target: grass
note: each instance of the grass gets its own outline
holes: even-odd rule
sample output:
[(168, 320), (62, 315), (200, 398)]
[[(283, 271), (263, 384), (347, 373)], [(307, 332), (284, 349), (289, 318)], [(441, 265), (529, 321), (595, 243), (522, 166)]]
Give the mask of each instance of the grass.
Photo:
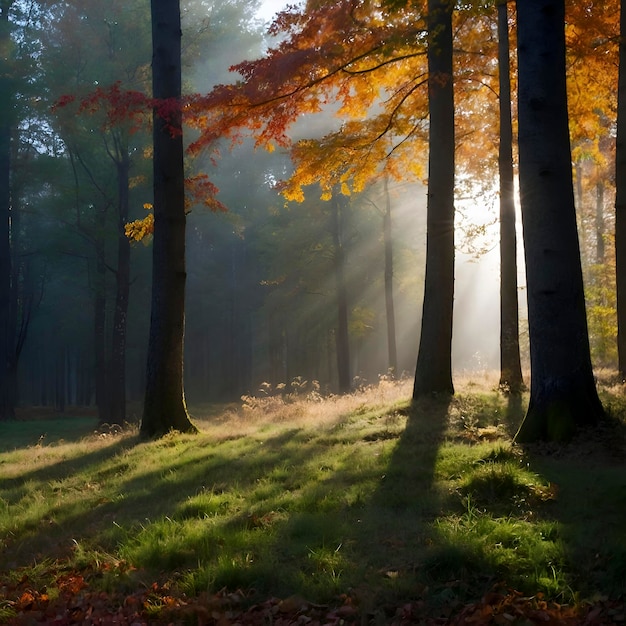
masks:
[(4, 424), (0, 457), (0, 582), (28, 578), (33, 584), (50, 588), (58, 569), (89, 572), (89, 584), (99, 590), (129, 592), (157, 581), (189, 596), (243, 588), (254, 598), (299, 594), (315, 602), (334, 603), (341, 594), (351, 593), (365, 612), (385, 616), (385, 609), (419, 597), (434, 611), (453, 610), (502, 582), (528, 595), (540, 592), (561, 603), (601, 596), (620, 597), (626, 577), (626, 482), (623, 429), (625, 410), (621, 387), (603, 385), (603, 400), (610, 408), (611, 422), (566, 447), (539, 446), (522, 449), (511, 442), (526, 400), (514, 404), (483, 380), (461, 384), (455, 398), (423, 401), (409, 408), (410, 383), (388, 381), (345, 397), (322, 398), (301, 384), (297, 395), (246, 397), (241, 406), (199, 407), (193, 412), (201, 433), (196, 436), (173, 434), (153, 443), (140, 440), (136, 431), (95, 435), (91, 416)]

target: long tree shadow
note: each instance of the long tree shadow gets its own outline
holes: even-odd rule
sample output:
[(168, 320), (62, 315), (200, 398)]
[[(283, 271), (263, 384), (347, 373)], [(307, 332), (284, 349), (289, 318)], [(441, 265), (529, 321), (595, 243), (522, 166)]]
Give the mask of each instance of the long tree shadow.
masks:
[[(51, 481), (59, 481), (59, 492), (83, 489), (85, 497), (63, 502), (48, 501), (40, 509), (40, 517), (22, 524), (7, 537), (2, 537), (5, 561), (14, 569), (44, 558), (64, 558), (84, 541), (98, 549), (113, 551), (124, 541), (136, 544), (135, 536), (149, 530), (152, 523), (167, 518), (174, 524), (191, 516), (205, 517), (210, 512), (194, 504), (194, 499), (204, 494), (229, 494), (251, 490), (261, 479), (286, 463), (294, 467), (304, 465), (311, 456), (319, 452), (320, 446), (302, 445), (299, 429), (292, 429), (275, 436), (269, 436), (260, 446), (257, 441), (241, 438), (245, 445), (238, 457), (226, 451), (215, 452), (211, 450), (206, 439), (191, 438), (185, 452), (174, 456), (170, 462), (155, 466), (146, 465), (145, 471), (136, 472), (134, 468), (141, 463), (141, 454), (148, 454), (150, 445), (177, 447), (177, 439), (143, 444), (138, 437), (121, 439), (106, 447), (2, 481), (2, 499), (10, 506), (20, 506), (20, 499), (37, 497), (37, 492), (48, 493)], [(192, 564), (185, 560), (190, 553), (197, 563), (193, 547), (189, 545), (183, 550), (178, 547), (164, 548), (155, 557), (155, 570), (169, 563), (172, 567)], [(84, 476), (84, 484), (74, 485), (76, 475)]]
[[(94, 450), (68, 458), (62, 458), (43, 467), (22, 472), (18, 476), (8, 477), (2, 477), (2, 488), (10, 490), (3, 497), (9, 504), (17, 501), (21, 496), (23, 490), (28, 489), (32, 482), (62, 480), (79, 472), (85, 471), (92, 467), (96, 467), (122, 453), (135, 447), (140, 441), (138, 436), (125, 437), (112, 439), (109, 445), (101, 446)], [(41, 447), (40, 451), (45, 454), (46, 448)]]
[(399, 601), (406, 601), (419, 596), (424, 587), (422, 565), (422, 558), (431, 541), (430, 527), (440, 507), (442, 494), (435, 488), (435, 469), (438, 453), (448, 427), (450, 396), (441, 396), (421, 399), (411, 404), (408, 410), (405, 429), (393, 443), (383, 473), (379, 476), (377, 486), (369, 498), (346, 512), (348, 532), (353, 544), (348, 548), (355, 553), (354, 562), (368, 565), (359, 573), (360, 583), (353, 591), (364, 619), (387, 620)]
[(383, 575), (411, 586), (413, 577), (421, 567), (420, 558), (430, 541), (430, 526), (441, 505), (442, 494), (436, 489), (434, 480), (437, 457), (448, 426), (448, 410), (451, 398), (443, 397), (423, 398), (411, 404), (406, 427), (393, 451), (385, 474), (381, 479), (380, 484), (366, 510), (364, 523), (371, 526), (375, 536), (384, 543), (385, 549), (377, 555), (384, 560), (377, 564)]

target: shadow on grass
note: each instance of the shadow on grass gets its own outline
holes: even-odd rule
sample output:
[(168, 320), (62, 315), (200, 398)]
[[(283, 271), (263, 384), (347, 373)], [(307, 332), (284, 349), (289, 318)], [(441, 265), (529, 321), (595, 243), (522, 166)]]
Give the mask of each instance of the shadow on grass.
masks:
[[(3, 489), (15, 490), (15, 496), (6, 495), (2, 498), (11, 504), (20, 498), (20, 488), (27, 489), (34, 483), (57, 481), (65, 479), (75, 474), (88, 471), (101, 465), (107, 461), (124, 452), (131, 449), (139, 443), (139, 438), (134, 436), (112, 439), (110, 444), (92, 451), (67, 459), (62, 457), (57, 461), (40, 468), (25, 471), (14, 477), (3, 477), (2, 482)], [(32, 452), (39, 451), (44, 455), (47, 447), (43, 446), (39, 448), (34, 448)]]
[[(296, 429), (259, 442), (249, 438), (233, 439), (224, 450), (212, 451), (206, 438), (189, 437), (182, 443), (176, 436), (151, 443), (142, 443), (137, 437), (122, 439), (103, 448), (2, 481), (1, 499), (17, 509), (24, 508), (21, 499), (42, 499), (37, 508), (38, 518), (20, 521), (1, 541), (4, 545), (3, 562), (11, 569), (28, 566), (44, 558), (70, 558), (78, 546), (87, 546), (93, 550), (113, 553), (121, 546), (141, 552), (141, 536), (149, 533), (152, 525), (165, 519), (172, 527), (172, 534), (185, 539), (188, 545), (156, 540), (150, 544), (155, 554), (139, 554), (143, 565), (158, 570), (199, 564), (193, 538), (185, 537), (178, 525), (186, 516), (184, 509), (195, 498), (204, 494), (227, 494), (229, 510), (240, 505), (243, 511), (249, 507), (244, 498), (264, 476), (285, 467), (294, 468), (305, 465), (309, 457), (317, 452), (319, 447), (307, 446)], [(211, 536), (208, 511), (198, 510), (197, 516), (207, 527), (198, 543), (204, 545)], [(146, 456), (157, 448), (169, 452), (162, 463), (150, 464)], [(65, 501), (54, 497), (56, 489), (50, 481), (59, 481), (58, 493), (65, 492), (73, 496)], [(156, 533), (164, 533), (160, 526)]]
[[(588, 588), (607, 589), (604, 572), (617, 582), (625, 562), (626, 544), (620, 530), (626, 527), (626, 484), (623, 460), (578, 456), (568, 460), (528, 451), (533, 470), (559, 486), (557, 499), (535, 507), (529, 498), (553, 492), (527, 484), (526, 461), (513, 446), (467, 438), (467, 429), (456, 416), (478, 410), (485, 420), (502, 417), (503, 407), (454, 398), (422, 399), (409, 409), (350, 414), (335, 424), (318, 428), (274, 427), (217, 441), (207, 435), (166, 437), (153, 443), (119, 440), (106, 448), (29, 472), (10, 486), (26, 497), (26, 491), (46, 493), (37, 519), (24, 520), (4, 539), (6, 563), (15, 568), (47, 556), (76, 558), (76, 552), (107, 553), (138, 568), (127, 585), (150, 584), (158, 577), (174, 580), (190, 596), (227, 588), (255, 589), (281, 598), (297, 593), (313, 601), (334, 602), (341, 593), (352, 593), (364, 614), (384, 623), (399, 604), (423, 598), (444, 617), (463, 600), (477, 598), (496, 581), (510, 579), (520, 567), (523, 576), (532, 576), (535, 558), (565, 560), (574, 587), (579, 588), (578, 566), (598, 580)], [(506, 411), (507, 429), (514, 433), (523, 414), (522, 397), (511, 397)], [(80, 496), (70, 501), (56, 496), (76, 490)], [(559, 520), (535, 527), (536, 516)], [(543, 542), (553, 551), (533, 552)], [(486, 500), (474, 499), (480, 491)]]
[[(259, 584), (259, 577), (265, 577), (287, 593), (299, 593), (325, 602), (349, 590), (363, 614), (373, 614), (378, 619), (387, 619), (386, 608), (419, 596), (424, 587), (421, 559), (431, 540), (430, 526), (440, 506), (440, 495), (433, 485), (435, 466), (439, 447), (448, 425), (449, 398), (422, 399), (409, 408), (405, 429), (393, 436), (385, 429), (362, 438), (359, 456), (347, 459), (318, 483), (309, 487), (302, 498), (308, 503), (304, 509), (291, 511), (284, 523), (277, 527), (273, 548), (281, 556), (268, 568), (260, 567), (256, 581), (219, 581)], [(296, 565), (282, 581), (276, 579), (277, 566), (286, 560)], [(357, 492), (351, 487), (356, 484), (360, 486)]]
[(538, 444), (524, 446), (531, 468), (552, 483), (555, 497), (545, 514), (557, 522), (558, 540), (562, 548), (567, 585), (586, 599), (605, 597), (624, 599), (626, 575), (626, 453), (626, 426), (623, 422), (612, 421), (581, 433), (573, 442), (563, 445)]

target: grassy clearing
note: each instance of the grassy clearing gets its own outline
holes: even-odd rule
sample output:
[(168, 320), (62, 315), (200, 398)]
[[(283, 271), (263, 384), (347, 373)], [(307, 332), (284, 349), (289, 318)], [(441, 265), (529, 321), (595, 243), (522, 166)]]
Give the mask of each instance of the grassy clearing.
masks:
[[(0, 582), (23, 579), (50, 590), (52, 570), (88, 571), (89, 584), (96, 589), (128, 593), (157, 581), (191, 597), (225, 588), (255, 590), (253, 597), (301, 595), (315, 602), (335, 602), (340, 594), (349, 593), (364, 613), (384, 616), (385, 608), (421, 597), (435, 612), (450, 613), (500, 582), (530, 595), (539, 592), (562, 603), (622, 594), (626, 573), (626, 484), (622, 389), (606, 385), (602, 392), (613, 419), (601, 429), (564, 448), (512, 446), (511, 436), (520, 421), (526, 399), (512, 403), (483, 380), (461, 384), (455, 398), (424, 401), (409, 411), (410, 384), (387, 381), (350, 396), (324, 399), (314, 392), (290, 397), (245, 398), (242, 406), (196, 408), (194, 415), (201, 432), (196, 436), (173, 434), (153, 443), (140, 441), (136, 432), (87, 436), (70, 442), (65, 421), (45, 420), (46, 432), (61, 432), (54, 444), (33, 437), (43, 424), (21, 425), (30, 431), (3, 430), (3, 450), (0, 454)], [(93, 423), (75, 416), (73, 432), (93, 432)]]

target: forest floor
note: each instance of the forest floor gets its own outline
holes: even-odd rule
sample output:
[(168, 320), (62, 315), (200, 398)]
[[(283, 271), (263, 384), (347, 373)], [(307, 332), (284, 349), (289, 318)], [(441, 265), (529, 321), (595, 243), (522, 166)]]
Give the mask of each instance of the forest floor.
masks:
[(528, 397), (512, 398), (501, 393), (487, 374), (458, 382), (456, 396), (410, 403), (411, 382), (386, 380), (346, 396), (322, 397), (314, 386), (300, 380), (278, 394), (268, 386), (237, 404), (192, 408), (199, 435), (172, 434), (157, 441), (141, 441), (136, 428), (96, 430), (96, 418), (82, 411), (58, 416), (25, 411), (16, 422), (0, 424), (0, 623), (15, 624), (500, 624), (626, 624), (626, 395), (622, 386), (601, 381), (601, 395), (608, 414), (606, 422), (567, 445), (514, 446), (512, 439), (523, 415)]

